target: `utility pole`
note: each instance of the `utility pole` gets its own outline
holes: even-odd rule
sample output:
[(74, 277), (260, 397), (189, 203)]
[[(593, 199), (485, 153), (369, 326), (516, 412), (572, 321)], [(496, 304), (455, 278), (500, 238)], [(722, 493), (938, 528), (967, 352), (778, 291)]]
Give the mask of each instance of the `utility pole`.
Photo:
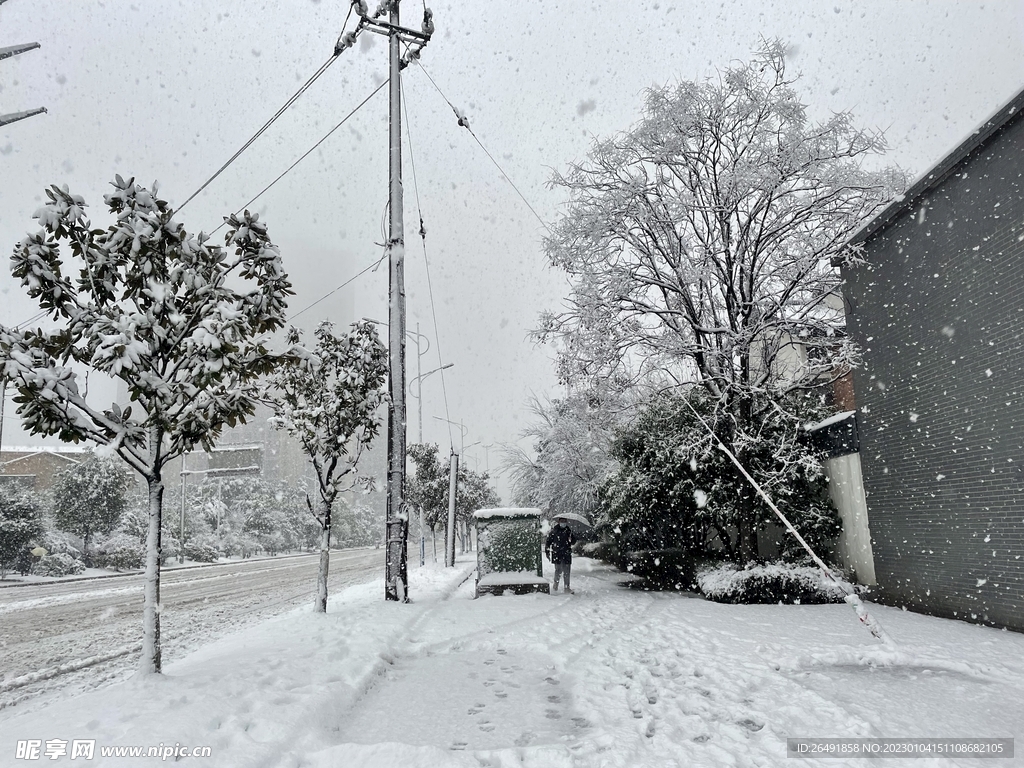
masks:
[(459, 455), (452, 450), (450, 457), (449, 504), (446, 531), (446, 539), (445, 562), (446, 567), (453, 567), (455, 563), (455, 520)]
[[(406, 397), (406, 304), (404, 277), (404, 231), (401, 141), (401, 71), (408, 62), (403, 60), (401, 49), (402, 42), (409, 46), (408, 57), (417, 56), (430, 39), (434, 27), (431, 12), (425, 8), (421, 33), (400, 26), (400, 0), (382, 2), (372, 16), (368, 11), (366, 3), (358, 0), (351, 5), (361, 17), (355, 35), (365, 29), (389, 37), (389, 230), (386, 251), (389, 264), (389, 346), (388, 469), (387, 479), (385, 599), (404, 602), (408, 600), (407, 560), (408, 510), (404, 496), (407, 418)], [(386, 22), (381, 18), (386, 12), (389, 18)]]
[(404, 276), (404, 197), (402, 183), (401, 132), (401, 68), (399, 0), (392, 0), (390, 13), (389, 56), (389, 182), (389, 236), (387, 245), (389, 266), (389, 353), (390, 365), (389, 386), (391, 398), (389, 404), (388, 472), (386, 526), (387, 542), (385, 587), (387, 600), (406, 601), (408, 597), (407, 584), (407, 556), (406, 549), (408, 522), (404, 499), (406, 460), (405, 340), (406, 316)]

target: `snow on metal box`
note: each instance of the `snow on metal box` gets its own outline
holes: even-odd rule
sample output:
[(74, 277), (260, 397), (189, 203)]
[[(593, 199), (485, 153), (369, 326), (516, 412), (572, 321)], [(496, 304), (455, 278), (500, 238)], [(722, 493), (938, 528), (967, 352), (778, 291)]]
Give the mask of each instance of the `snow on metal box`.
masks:
[[(477, 596), (486, 591), (501, 591), (501, 585), (512, 585), (545, 591), (548, 585), (543, 577), (541, 550), (541, 510), (534, 508), (499, 508), (477, 510), (474, 514), (477, 530), (478, 549), (477, 562)], [(529, 583), (523, 582), (521, 577), (525, 573), (535, 574)]]

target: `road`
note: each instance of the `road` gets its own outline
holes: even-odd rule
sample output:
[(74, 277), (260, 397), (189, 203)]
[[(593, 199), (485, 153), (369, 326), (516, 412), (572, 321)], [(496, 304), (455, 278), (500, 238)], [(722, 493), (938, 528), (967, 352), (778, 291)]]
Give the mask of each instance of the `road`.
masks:
[[(137, 665), (139, 651), (130, 649), (142, 638), (143, 575), (117, 577), (0, 588), (0, 710), (17, 703), (20, 712), (30, 703), (39, 704), (55, 695), (72, 694), (130, 674)], [(243, 561), (196, 568), (164, 569), (161, 579), (163, 658), (166, 663), (217, 637), (314, 600), (318, 554)], [(383, 550), (362, 549), (332, 552), (329, 591), (334, 592), (350, 584), (367, 581), (383, 571)], [(117, 657), (75, 671), (55, 674), (55, 670), (119, 650), (127, 651)], [(14, 679), (39, 673), (44, 679), (4, 690)]]

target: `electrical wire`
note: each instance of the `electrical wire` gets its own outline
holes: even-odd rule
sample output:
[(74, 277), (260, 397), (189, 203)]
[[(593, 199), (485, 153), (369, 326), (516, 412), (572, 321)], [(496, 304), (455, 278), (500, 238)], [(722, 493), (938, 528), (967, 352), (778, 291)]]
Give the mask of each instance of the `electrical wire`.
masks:
[[(353, 11), (351, 3), (349, 9), (335, 45), (333, 53), (318, 69), (239, 150), (234, 153), (213, 175), (180, 205), (175, 209), (179, 212), (211, 183), (245, 151), (290, 107), (316, 82), (337, 59), (346, 48), (341, 43)], [(361, 27), (357, 26), (355, 34), (359, 33)]]
[(467, 118), (460, 112), (448, 98), (423, 66), (419, 59), (414, 59), (417, 65), (452, 110), (458, 121), (459, 126), (466, 128), (482, 150), (542, 226), (551, 234), (551, 229), (508, 175), (484, 145), (472, 129)]
[(454, 439), (452, 429), (452, 421), (450, 412), (440, 340), (428, 260), (425, 241), (426, 232), (423, 219), (414, 160), (413, 144), (411, 134), (411, 123), (403, 92), (402, 97), (402, 106), (405, 113), (405, 123), (409, 149), (410, 165), (417, 208), (417, 213), (420, 225), (419, 230), (427, 280), (428, 294), (435, 339), (435, 345), (437, 352), (439, 369), (451, 450), (454, 454)]
[[(367, 103), (387, 84), (388, 80), (385, 80), (366, 97), (319, 140), (270, 183), (234, 213), (237, 214), (246, 209), (277, 183), (322, 144), (361, 108)], [(208, 234), (211, 236), (226, 225), (224, 221)]]
[(267, 122), (208, 179), (179, 206), (175, 209), (179, 212), (190, 202), (203, 191), (244, 152), (307, 90), (338, 58), (339, 53), (333, 53), (320, 67), (274, 114)]
[(298, 312), (291, 316), (291, 319), (296, 318), (323, 301), (335, 293), (353, 282), (364, 274), (376, 268), (383, 260), (385, 256), (381, 256), (378, 260), (372, 263), (351, 278), (340, 285), (319, 299), (313, 302)]
[(45, 317), (49, 314), (49, 310), (42, 310), (26, 320), (13, 326), (13, 330), (20, 330), (24, 327)]

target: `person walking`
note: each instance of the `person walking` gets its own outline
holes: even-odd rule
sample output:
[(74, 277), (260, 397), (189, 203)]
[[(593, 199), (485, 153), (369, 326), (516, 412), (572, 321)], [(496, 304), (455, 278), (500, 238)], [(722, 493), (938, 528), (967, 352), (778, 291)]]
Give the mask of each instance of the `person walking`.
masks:
[(554, 566), (554, 579), (553, 592), (557, 592), (560, 578), (563, 582), (565, 594), (573, 594), (570, 584), (571, 565), (572, 559), (571, 547), (577, 541), (565, 517), (557, 517), (555, 526), (550, 530), (545, 542), (545, 553), (548, 559)]

